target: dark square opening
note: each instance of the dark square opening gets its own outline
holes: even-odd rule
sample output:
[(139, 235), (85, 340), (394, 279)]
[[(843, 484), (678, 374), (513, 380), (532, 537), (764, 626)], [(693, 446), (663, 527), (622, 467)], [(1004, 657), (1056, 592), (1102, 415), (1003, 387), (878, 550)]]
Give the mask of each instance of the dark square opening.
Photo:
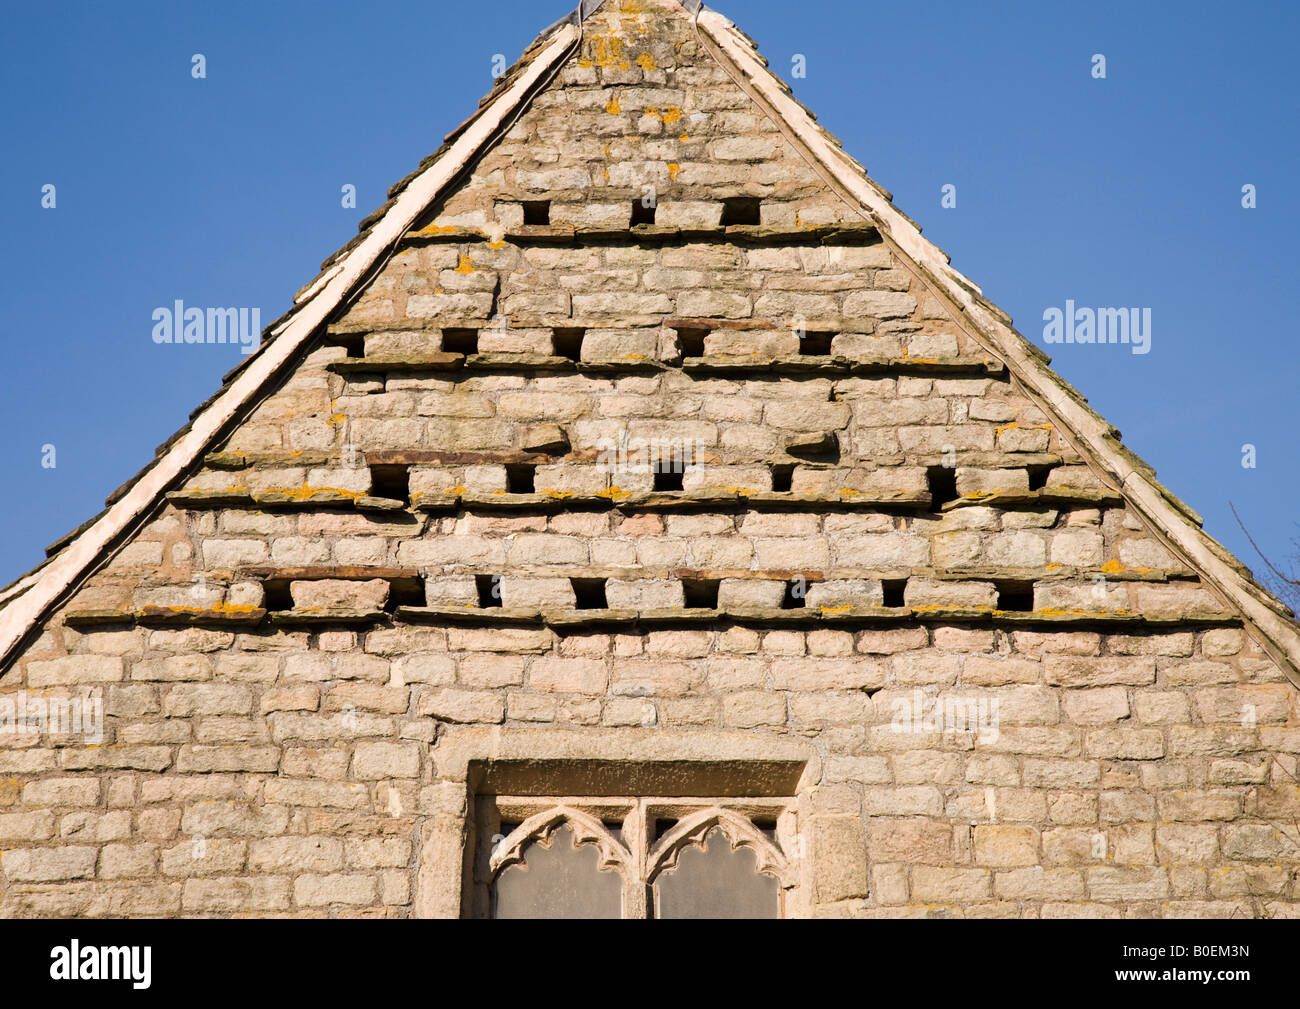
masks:
[(399, 501), (406, 505), (410, 505), (409, 478), (409, 467), (398, 465), (372, 465), (370, 469), (371, 473), (371, 496)]
[(1020, 612), (1032, 612), (1034, 608), (1034, 586), (1032, 582), (1010, 581), (1000, 581), (996, 583), (997, 595), (997, 609), (1005, 611)]
[(364, 348), (365, 334), (360, 333), (352, 334), (338, 334), (330, 336), (327, 341), (327, 345), (344, 347), (347, 358), (356, 359), (364, 357)]
[(795, 468), (795, 464), (776, 464), (771, 467), (772, 479), (772, 488), (774, 492), (790, 492), (792, 488), (792, 479)]
[(882, 581), (883, 597), (883, 607), (905, 607), (905, 592), (907, 583), (907, 579), (887, 579)]
[(784, 596), (780, 607), (785, 610), (806, 608), (806, 600), (809, 583), (801, 578), (791, 579), (786, 583)]
[(932, 510), (938, 511), (941, 505), (957, 499), (956, 478), (956, 469), (944, 466), (928, 467), (927, 474), (927, 482), (932, 501)]
[(264, 594), (264, 608), (268, 611), (288, 611), (294, 608), (290, 591), (290, 582), (286, 579), (269, 579), (263, 582)]
[(575, 361), (581, 360), (582, 345), (587, 331), (581, 328), (554, 328), (553, 333), (553, 348), (555, 356), (562, 357)]
[(475, 579), (479, 608), (486, 608), (500, 607), (503, 605), (501, 587), (504, 576), (498, 575), (476, 575)]
[(1029, 487), (1030, 491), (1037, 491), (1045, 488), (1049, 477), (1054, 467), (1046, 465), (1027, 466)]
[(832, 341), (836, 334), (832, 332), (805, 332), (802, 337), (799, 346), (799, 352), (801, 356), (830, 356)]
[(550, 213), (551, 205), (550, 201), (524, 201), (522, 205), (524, 214), (524, 226), (545, 226), (550, 224)]
[(678, 345), (682, 358), (703, 357), (705, 353), (705, 340), (711, 331), (707, 329), (697, 328), (676, 329)]
[(536, 466), (529, 464), (509, 464), (505, 466), (507, 479), (507, 492), (511, 494), (531, 494), (535, 493)]
[(720, 581), (716, 579), (689, 579), (683, 581), (685, 608), (706, 609), (717, 609)]
[(841, 454), (839, 440), (835, 433), (826, 433), (818, 441), (788, 446), (786, 450), (788, 454), (810, 462), (834, 464), (840, 462)]
[(606, 594), (606, 580), (599, 578), (573, 578), (571, 582), (575, 596), (575, 605), (578, 610), (608, 609), (608, 604)]
[(385, 607), (386, 611), (391, 613), (396, 611), (399, 607), (416, 607), (423, 608), (427, 601), (425, 579), (421, 576), (390, 579), (389, 600)]
[(682, 491), (684, 480), (684, 466), (678, 460), (663, 460), (655, 463), (654, 474), (654, 491)]
[(723, 204), (722, 226), (744, 225), (755, 226), (760, 224), (761, 216), (761, 202), (760, 198), (742, 197), (724, 199)]
[(449, 353), (457, 353), (467, 355), (476, 354), (478, 350), (479, 330), (469, 328), (451, 328), (442, 330), (442, 351)]
[(632, 205), (631, 226), (644, 225), (655, 225), (656, 218), (657, 202), (647, 206), (643, 199), (636, 199)]

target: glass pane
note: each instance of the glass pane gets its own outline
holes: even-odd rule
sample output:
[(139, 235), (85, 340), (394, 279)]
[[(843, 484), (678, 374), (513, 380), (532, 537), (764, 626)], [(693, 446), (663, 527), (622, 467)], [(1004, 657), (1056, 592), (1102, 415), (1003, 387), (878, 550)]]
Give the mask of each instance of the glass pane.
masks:
[(535, 918), (552, 919), (621, 918), (622, 878), (615, 870), (598, 870), (600, 856), (595, 846), (589, 844), (575, 848), (572, 831), (565, 825), (552, 835), (549, 849), (536, 842), (529, 843), (524, 852), (524, 862), (510, 866), (499, 875), (493, 887), (493, 909), (495, 918)]
[(681, 852), (675, 869), (660, 875), (655, 882), (657, 917), (664, 919), (738, 919), (779, 917), (778, 881), (774, 876), (756, 873), (757, 857), (750, 848), (733, 849), (721, 829), (715, 826), (706, 835), (704, 848), (693, 845)]

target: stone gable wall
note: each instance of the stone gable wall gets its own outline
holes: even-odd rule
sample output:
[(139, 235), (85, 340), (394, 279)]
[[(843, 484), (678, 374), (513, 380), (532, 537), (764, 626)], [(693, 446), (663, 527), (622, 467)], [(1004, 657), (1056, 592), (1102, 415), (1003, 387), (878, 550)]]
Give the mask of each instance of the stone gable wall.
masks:
[[(142, 530), (77, 592), (0, 681), (0, 700), (103, 697), (105, 738), (0, 733), (0, 915), (164, 914), (412, 915), (429, 830), (466, 814), (466, 787), (439, 756), (446, 734), (468, 727), (694, 733), (704, 751), (721, 732), (803, 742), (816, 752), (820, 776), (800, 805), (800, 832), (812, 840), (814, 911), (834, 915), (1290, 915), (1297, 905), (1300, 721), (1295, 690), (1216, 597), (1092, 471), (1000, 366), (962, 335), (941, 305), (817, 177), (698, 47), (688, 20), (648, 2), (612, 4), (588, 24), (585, 48), (301, 361)], [(689, 447), (681, 490), (657, 493), (648, 468), (609, 464), (609, 447), (638, 442)], [(922, 716), (947, 700), (998, 711), (996, 732), (940, 730)], [(760, 224), (727, 228), (723, 202), (759, 198)], [(647, 183), (659, 192), (655, 226), (632, 230), (629, 218)], [(608, 612), (580, 610), (574, 581), (604, 583)], [(550, 224), (525, 224), (524, 203), (550, 201)], [(499, 578), (500, 611), (481, 607), (484, 579)], [(717, 584), (716, 604), (685, 610), (700, 585)], [(827, 338), (823, 354), (804, 354), (800, 331)], [(578, 361), (564, 358), (573, 329), (585, 330)], [(511, 490), (519, 467), (531, 468), (532, 488)]]

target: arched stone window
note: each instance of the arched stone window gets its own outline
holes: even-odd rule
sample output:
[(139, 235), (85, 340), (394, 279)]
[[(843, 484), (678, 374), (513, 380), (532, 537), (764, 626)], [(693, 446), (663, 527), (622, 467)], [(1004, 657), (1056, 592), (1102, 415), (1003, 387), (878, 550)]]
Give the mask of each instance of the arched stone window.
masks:
[(793, 811), (781, 800), (602, 798), (573, 799), (495, 796), (480, 813), (481, 830), (475, 877), (486, 886), (486, 914), (500, 918), (782, 918), (785, 892), (795, 882), (795, 864), (789, 852), (797, 849)]

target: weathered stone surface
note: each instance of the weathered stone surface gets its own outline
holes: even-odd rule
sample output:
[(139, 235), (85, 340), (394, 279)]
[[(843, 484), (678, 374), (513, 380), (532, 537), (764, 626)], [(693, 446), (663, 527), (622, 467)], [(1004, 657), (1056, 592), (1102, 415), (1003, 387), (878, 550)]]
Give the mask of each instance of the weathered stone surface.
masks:
[[(717, 807), (755, 818), (753, 841), (777, 866), (788, 916), (1231, 916), (1261, 899), (1272, 916), (1295, 916), (1297, 852), (1276, 829), (1300, 815), (1295, 688), (1224, 604), (1117, 493), (1033, 381), (981, 344), (978, 313), (954, 317), (927, 275), (860, 219), (709, 55), (676, 3), (604, 4), (585, 24), (583, 46), (405, 238), (168, 500), (52, 612), (0, 679), (0, 917), (165, 915), (460, 916), (462, 892), (484, 893), (487, 852), (463, 849), (548, 805), (600, 797), (611, 824), (642, 798), (681, 804), (666, 820)], [(475, 823), (495, 794), (524, 796), (490, 823)]]

